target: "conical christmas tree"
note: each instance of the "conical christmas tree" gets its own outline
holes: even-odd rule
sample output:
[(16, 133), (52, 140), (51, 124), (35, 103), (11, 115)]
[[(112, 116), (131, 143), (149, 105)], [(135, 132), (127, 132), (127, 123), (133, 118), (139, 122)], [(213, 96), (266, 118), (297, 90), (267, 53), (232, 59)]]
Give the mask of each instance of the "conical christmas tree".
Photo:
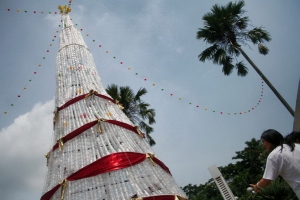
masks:
[(66, 200), (186, 200), (185, 194), (175, 182), (168, 168), (154, 155), (152, 150), (144, 138), (144, 134), (127, 117), (123, 112), (121, 106), (108, 95), (102, 85), (94, 64), (93, 58), (82, 37), (80, 31), (74, 27), (69, 17), (70, 8), (65, 6), (59, 6), (62, 17), (62, 30), (60, 36), (60, 45), (57, 56), (56, 65), (56, 92), (55, 101), (53, 146), (46, 155), (48, 171), (41, 200), (55, 199)]

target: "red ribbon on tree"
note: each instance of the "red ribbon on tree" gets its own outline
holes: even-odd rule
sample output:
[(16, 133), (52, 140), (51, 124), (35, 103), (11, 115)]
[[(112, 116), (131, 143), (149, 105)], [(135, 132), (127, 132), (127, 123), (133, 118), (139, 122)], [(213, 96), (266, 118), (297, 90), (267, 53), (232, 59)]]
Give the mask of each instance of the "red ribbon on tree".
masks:
[[(103, 157), (92, 163), (82, 168), (65, 179), (60, 183), (54, 187), (54, 188), (47, 192), (42, 196), (40, 200), (49, 200), (61, 186), (65, 189), (67, 186), (68, 181), (73, 181), (85, 178), (96, 176), (101, 174), (106, 173), (136, 165), (146, 160), (147, 158), (147, 154), (138, 153), (134, 152), (117, 152), (119, 153), (114, 153)], [(164, 169), (168, 169), (161, 161), (154, 157), (153, 156), (153, 161), (163, 168)], [(156, 199), (159, 200), (161, 199)]]
[[(82, 126), (68, 134), (62, 138), (61, 137), (61, 142), (63, 142), (63, 144), (70, 140), (79, 135), (85, 131), (89, 129), (95, 125), (99, 123), (98, 120), (97, 120), (90, 122)], [(120, 121), (114, 120), (105, 120), (104, 122), (119, 126), (126, 129), (131, 131), (141, 136), (142, 135), (138, 132), (136, 127), (126, 123)], [(53, 146), (52, 151), (56, 150), (59, 146), (59, 142), (58, 142)]]

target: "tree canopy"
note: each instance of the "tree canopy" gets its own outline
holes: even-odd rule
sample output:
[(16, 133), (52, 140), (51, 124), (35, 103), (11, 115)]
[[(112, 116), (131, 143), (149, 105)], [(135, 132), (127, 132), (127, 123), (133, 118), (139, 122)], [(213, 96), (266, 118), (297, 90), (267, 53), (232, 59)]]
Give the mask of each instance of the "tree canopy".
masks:
[[(262, 27), (254, 27), (247, 16), (242, 16), (246, 11), (242, 9), (245, 5), (244, 0), (241, 0), (234, 3), (230, 2), (225, 6), (223, 6), (216, 4), (212, 7), (211, 12), (206, 13), (203, 17), (204, 23), (204, 27), (199, 29), (197, 33), (197, 39), (202, 40), (211, 45), (211, 46), (204, 50), (198, 57), (200, 61), (205, 62), (205, 60), (212, 60), (214, 64), (222, 65), (222, 72), (227, 76), (231, 74), (234, 68), (236, 68), (238, 76), (246, 76), (248, 73), (248, 69), (242, 61), (238, 61), (237, 58), (241, 53), (259, 75), (266, 83), (277, 97), (292, 115), (294, 117), (294, 111), (266, 77), (248, 56), (241, 47), (241, 45), (251, 46), (247, 43), (251, 43), (258, 46), (259, 53), (265, 55), (270, 51), (263, 43), (271, 40), (270, 34)], [(253, 29), (248, 29), (249, 26)], [(234, 65), (233, 61), (236, 61)]]
[(198, 56), (200, 61), (205, 62), (205, 60), (212, 60), (214, 64), (218, 64), (223, 66), (222, 72), (226, 75), (230, 75), (235, 67), (239, 76), (246, 76), (248, 72), (246, 65), (242, 62), (237, 61), (235, 65), (231, 64), (241, 54), (241, 44), (248, 45), (248, 42), (258, 45), (259, 52), (264, 55), (268, 54), (269, 49), (262, 43), (271, 40), (270, 34), (261, 27), (255, 27), (250, 30), (246, 29), (249, 27), (249, 18), (242, 15), (246, 12), (242, 9), (245, 5), (244, 1), (239, 1), (235, 3), (230, 2), (225, 6), (221, 6), (216, 4), (212, 7), (211, 11), (203, 16), (204, 23), (204, 27), (199, 29), (197, 33), (197, 38), (213, 45), (206, 49)]
[[(149, 125), (151, 125), (155, 123), (155, 110), (151, 108), (148, 107), (151, 105), (145, 102), (140, 98), (144, 95), (148, 93), (147, 92), (146, 88), (140, 88), (136, 94), (134, 92), (129, 86), (123, 86), (119, 87), (119, 86), (115, 84), (111, 84), (106, 88), (106, 92), (115, 100), (116, 100), (124, 107), (123, 111), (127, 116), (134, 124), (139, 126), (140, 129), (144, 131), (146, 135), (146, 139), (151, 146), (155, 145), (156, 144), (154, 140), (149, 134), (155, 130)], [(147, 120), (146, 122), (144, 121)]]
[[(267, 154), (262, 145), (260, 141), (253, 138), (249, 141), (245, 141), (246, 147), (241, 151), (237, 151), (235, 156), (231, 158), (237, 162), (235, 164), (231, 163), (225, 166), (219, 168), (224, 178), (235, 196), (236, 196), (241, 200), (258, 200), (297, 200), (296, 196), (292, 190), (283, 179), (279, 178), (271, 183), (271, 185), (264, 189), (263, 189), (261, 193), (255, 194), (246, 191), (250, 183), (255, 183), (262, 178), (266, 162)], [(204, 184), (195, 185), (189, 184), (183, 187), (183, 189), (189, 197), (189, 200), (221, 200), (223, 199), (213, 179), (211, 179)]]

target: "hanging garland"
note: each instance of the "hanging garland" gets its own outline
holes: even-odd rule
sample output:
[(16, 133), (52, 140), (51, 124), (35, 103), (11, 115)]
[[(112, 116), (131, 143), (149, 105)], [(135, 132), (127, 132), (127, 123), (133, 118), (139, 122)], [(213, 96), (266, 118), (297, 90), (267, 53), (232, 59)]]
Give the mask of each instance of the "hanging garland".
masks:
[[(23, 92), (26, 91), (27, 87), (32, 80), (34, 79), (34, 75), (36, 75), (40, 67), (42, 67), (42, 64), (38, 64), (37, 67), (28, 80), (24, 85), (25, 85), (22, 90), (18, 93), (17, 97), (13, 100), (9, 107), (6, 108), (3, 113), (6, 115), (11, 107), (13, 107), (18, 99), (21, 98)], [(29, 12), (35, 14), (42, 14), (42, 15), (47, 13), (50, 14), (59, 14), (58, 12), (54, 12), (48, 11), (50, 12), (40, 11), (31, 11)], [(18, 13), (22, 12), (25, 13), (29, 13), (27, 10), (23, 10), (17, 9), (18, 10), (14, 10)], [(53, 36), (52, 42), (54, 42), (56, 38), (56, 35)], [(43, 63), (41, 62), (46, 59), (46, 56), (43, 56), (42, 61), (39, 63)], [(50, 51), (49, 49), (45, 49), (46, 53), (49, 53)], [(69, 6), (71, 6), (72, 0), (69, 0)], [(9, 8), (7, 8), (7, 11), (9, 12), (12, 10)], [(50, 45), (48, 46), (52, 47), (53, 46), (51, 42)], [(60, 31), (56, 30), (56, 34), (57, 33)]]
[[(262, 79), (261, 82), (261, 91), (259, 100), (250, 108), (237, 112), (225, 112), (221, 110), (211, 109), (211, 108), (199, 106), (201, 104), (197, 103), (194, 103), (188, 100), (186, 104), (194, 106), (195, 108), (199, 109), (199, 108), (205, 111), (209, 111), (215, 113), (230, 115), (233, 114), (233, 115), (237, 115), (246, 114), (254, 110), (260, 104), (262, 100), (264, 87), (264, 83)], [(38, 64), (36, 69), (31, 76), (27, 82), (24, 87), (19, 93), (12, 103), (10, 105), (3, 113), (8, 115), (8, 112), (9, 108), (14, 106), (16, 101), (20, 98), (23, 92), (26, 91), (27, 87), (30, 82), (32, 82), (34, 75), (36, 75), (38, 70), (42, 65), (43, 64)], [(135, 76), (139, 76), (141, 81), (145, 81), (149, 82), (149, 78), (144, 76), (141, 76), (139, 72), (134, 70), (133, 71), (131, 67), (124, 65), (123, 61), (116, 61), (121, 65), (122, 65), (123, 69), (127, 69), (128, 72), (132, 72), (130, 73)], [(178, 99), (180, 102), (184, 99), (178, 95), (171, 92), (167, 92), (163, 87), (158, 88), (156, 83), (151, 83), (152, 87), (155, 87), (159, 90), (163, 92), (168, 96), (173, 98), (174, 99), (176, 95)], [(36, 13), (45, 14), (45, 13), (52, 14), (59, 14), (58, 12), (54, 12), (34, 11), (30, 11), (31, 13), (38, 14)], [(95, 39), (90, 40), (100, 48), (102, 48), (102, 44), (97, 44)], [(24, 12), (24, 13), (28, 13), (28, 11), (26, 10), (16, 10), (17, 13)], [(105, 54), (109, 55), (109, 50), (105, 50)], [(42, 60), (46, 60), (46, 56), (43, 56)], [(71, 6), (72, 0), (69, 1), (69, 6)], [(55, 41), (56, 37), (56, 35), (55, 34), (53, 40), (51, 41)], [(46, 53), (48, 53), (51, 51), (47, 48)], [(7, 10), (9, 13), (11, 10), (9, 7)], [(90, 37), (88, 33), (84, 34), (88, 37)], [(116, 56), (112, 56), (113, 59), (116, 60)], [(83, 27), (78, 30), (83, 31)], [(52, 43), (50, 43), (50, 47), (52, 47)], [(79, 24), (75, 24), (76, 27)], [(61, 27), (61, 24), (57, 26)], [(57, 34), (60, 31), (56, 31)]]
[[(6, 114), (8, 114), (9, 109), (15, 105), (17, 100), (21, 98), (24, 91), (25, 92), (28, 88), (29, 84), (34, 80), (34, 77), (39, 73), (37, 73), (43, 65), (40, 63), (43, 63), (46, 58), (46, 55), (42, 57), (41, 60), (37, 65), (35, 69), (35, 70), (32, 71), (31, 75), (28, 79), (26, 83), (25, 82), (24, 86), (16, 96), (12, 102), (11, 101), (10, 107), (7, 107), (4, 111), (3, 113)], [(44, 51), (47, 52), (45, 53), (49, 53), (51, 51), (48, 49)], [(48, 45), (51, 47), (52, 47), (52, 44)], [(55, 41), (53, 38), (52, 41)], [(56, 36), (53, 37), (56, 38)], [(57, 30), (56, 32), (58, 32)]]
[[(264, 82), (262, 78), (261, 80), (261, 89), (260, 96), (258, 100), (255, 105), (254, 105), (250, 108), (236, 112), (225, 112), (221, 110), (217, 110), (206, 107), (203, 107), (204, 112), (205, 111), (209, 111), (215, 113), (231, 115), (231, 114), (236, 115), (240, 115), (249, 113), (257, 108), (262, 101), (263, 95), (264, 86)], [(147, 81), (149, 82), (148, 78), (143, 78), (146, 76), (141, 76), (139, 72), (137, 71), (136, 71), (132, 73), (136, 76), (140, 76), (142, 82), (143, 81)], [(195, 108), (200, 108), (199, 104), (194, 104), (190, 101), (188, 101), (188, 104), (191, 105), (195, 105)], [(167, 95), (171, 97), (173, 97), (177, 95), (171, 92), (167, 92)], [(129, 67), (123, 66), (124, 69), (126, 69), (131, 72), (134, 71)], [(164, 88), (162, 87), (158, 89), (164, 92), (166, 92)], [(177, 100), (182, 101), (183, 99), (183, 98), (179, 96)], [(123, 61), (116, 61), (121, 65), (123, 65)], [(102, 46), (102, 44), (97, 44), (100, 49)], [(154, 87), (154, 86), (158, 86), (154, 83), (150, 84)], [(105, 53), (108, 54), (109, 52), (109, 50), (105, 50)], [(97, 40), (93, 39), (90, 41), (94, 42)], [(116, 59), (116, 56), (112, 56), (113, 59)], [(89, 36), (89, 34), (86, 34), (86, 36)], [(80, 30), (83, 31), (82, 27)], [(76, 25), (77, 27), (77, 24)]]

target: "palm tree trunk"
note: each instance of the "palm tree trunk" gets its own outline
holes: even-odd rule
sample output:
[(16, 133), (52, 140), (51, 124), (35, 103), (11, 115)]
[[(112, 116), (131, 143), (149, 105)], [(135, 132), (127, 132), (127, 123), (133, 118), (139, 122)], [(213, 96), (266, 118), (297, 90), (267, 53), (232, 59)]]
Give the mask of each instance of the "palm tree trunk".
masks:
[(300, 131), (300, 81), (299, 79), (298, 91), (296, 103), (295, 112), (294, 120), (293, 131)]
[(262, 78), (264, 81), (270, 88), (277, 97), (290, 113), (294, 118), (294, 111), (285, 100), (279, 93), (275, 88), (270, 82), (259, 69), (252, 61), (247, 55), (241, 48), (238, 48), (238, 49), (241, 53), (251, 65), (255, 70)]

